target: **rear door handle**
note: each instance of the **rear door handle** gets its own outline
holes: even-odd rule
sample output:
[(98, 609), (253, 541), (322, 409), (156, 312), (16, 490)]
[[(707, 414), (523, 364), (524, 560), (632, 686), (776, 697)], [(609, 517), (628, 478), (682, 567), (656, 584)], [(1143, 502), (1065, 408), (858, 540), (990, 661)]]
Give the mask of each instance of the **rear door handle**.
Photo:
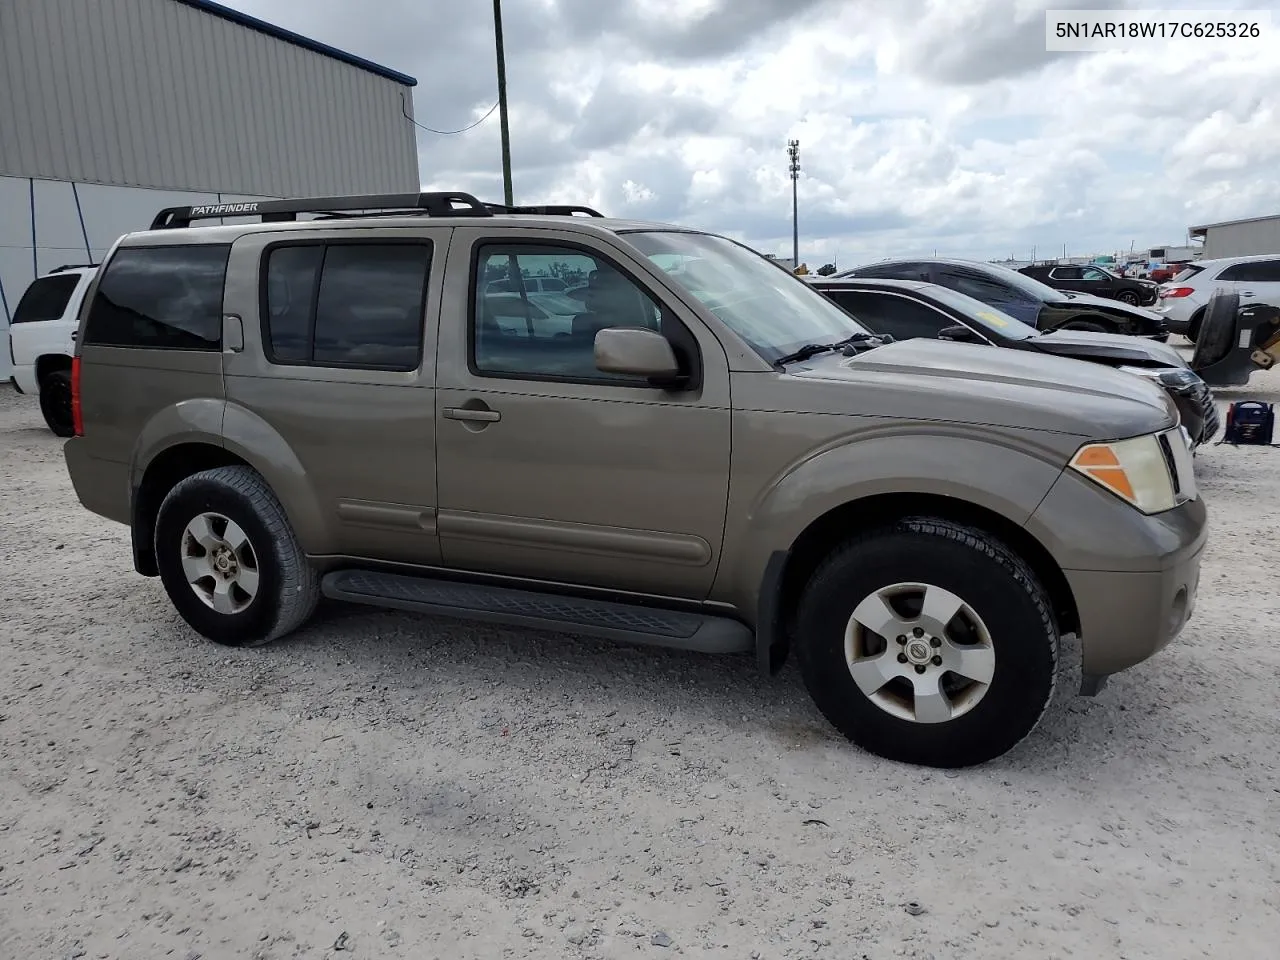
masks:
[(501, 420), (501, 412), (485, 408), (481, 409), (464, 407), (454, 407), (452, 408), (444, 408), (442, 412), (445, 418), (462, 421), (495, 422)]
[(1240, 296), (1245, 296), (1250, 297), (1255, 295), (1253, 291), (1243, 290), (1238, 292)]

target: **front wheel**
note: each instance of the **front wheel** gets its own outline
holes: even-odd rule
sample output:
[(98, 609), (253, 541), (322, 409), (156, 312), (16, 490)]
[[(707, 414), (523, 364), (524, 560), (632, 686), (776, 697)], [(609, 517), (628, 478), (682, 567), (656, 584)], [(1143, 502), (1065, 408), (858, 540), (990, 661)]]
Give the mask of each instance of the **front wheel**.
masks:
[(161, 580), (174, 606), (189, 625), (206, 638), (227, 646), (257, 646), (282, 636), (302, 625), (313, 613), (319, 598), (318, 578), (299, 545), (281, 505), (262, 477), (248, 466), (230, 466), (197, 473), (179, 482), (165, 497), (158, 512), (154, 545)]
[(1057, 674), (1058, 635), (1046, 593), (1024, 561), (987, 533), (936, 518), (907, 518), (890, 527), (857, 537), (833, 553), (817, 570), (804, 592), (796, 636), (798, 660), (807, 688), (823, 714), (847, 739), (890, 760), (940, 767), (961, 767), (982, 763), (1006, 753), (1035, 728), (1052, 698)]
[(65, 370), (55, 370), (42, 377), (39, 383), (39, 401), (42, 414), (48, 427), (56, 436), (66, 438), (74, 435), (74, 422), (72, 408), (72, 389), (70, 372)]
[(1139, 302), (1139, 297), (1135, 292), (1128, 290), (1121, 290), (1116, 295), (1116, 299), (1120, 302), (1133, 306), (1137, 306)]

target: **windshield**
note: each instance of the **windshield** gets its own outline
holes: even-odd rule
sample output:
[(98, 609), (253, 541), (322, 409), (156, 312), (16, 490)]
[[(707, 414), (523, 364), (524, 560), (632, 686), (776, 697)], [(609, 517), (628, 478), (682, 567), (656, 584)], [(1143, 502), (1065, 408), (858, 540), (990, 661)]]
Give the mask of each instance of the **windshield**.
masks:
[(960, 313), (968, 324), (1007, 339), (1023, 340), (1041, 335), (1041, 331), (996, 308), (956, 290), (935, 285), (928, 288), (928, 296)]
[(868, 331), (818, 291), (763, 256), (724, 237), (695, 233), (646, 231), (627, 233), (627, 239), (766, 359), (773, 362), (807, 344), (836, 342)]

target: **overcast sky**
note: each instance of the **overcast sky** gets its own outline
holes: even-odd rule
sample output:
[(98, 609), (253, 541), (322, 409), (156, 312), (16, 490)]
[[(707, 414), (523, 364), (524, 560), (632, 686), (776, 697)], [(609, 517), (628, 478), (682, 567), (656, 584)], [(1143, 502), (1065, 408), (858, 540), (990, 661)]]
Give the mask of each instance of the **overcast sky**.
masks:
[[(791, 234), (786, 142), (801, 141), (800, 219), (802, 259), (812, 268), (837, 258), (842, 266), (895, 255), (1017, 256), (1097, 253), (1183, 241), (1188, 224), (1280, 212), (1280, 42), (1244, 44), (1229, 54), (1207, 44), (1152, 42), (1125, 52), (1046, 54), (1045, 8), (1280, 9), (1276, 0), (1163, 0), (708, 0), (503, 0), (515, 191), (517, 202), (584, 202), (613, 215), (679, 222), (733, 234), (766, 252), (790, 255)], [(223, 0), (241, 10), (417, 77), (414, 102), (417, 120), (439, 130), (454, 130), (480, 117), (496, 100), (491, 3), (482, 0)], [(425, 187), (459, 189), (502, 200), (497, 112), (477, 128), (455, 137), (419, 133), (420, 172)]]

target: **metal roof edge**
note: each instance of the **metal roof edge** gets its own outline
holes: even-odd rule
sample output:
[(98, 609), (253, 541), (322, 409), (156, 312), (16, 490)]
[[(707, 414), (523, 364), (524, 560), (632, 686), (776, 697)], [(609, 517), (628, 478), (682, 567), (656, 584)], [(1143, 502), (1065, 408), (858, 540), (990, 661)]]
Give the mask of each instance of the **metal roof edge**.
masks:
[(262, 20), (212, 0), (174, 0), (176, 2), (283, 41), (348, 64), (409, 87), (415, 87), (418, 82), (416, 78)]
[(1192, 234), (1201, 233), (1211, 228), (1271, 220), (1280, 220), (1280, 214), (1274, 214), (1209, 223), (1201, 225), (1188, 227), (1188, 232)]

